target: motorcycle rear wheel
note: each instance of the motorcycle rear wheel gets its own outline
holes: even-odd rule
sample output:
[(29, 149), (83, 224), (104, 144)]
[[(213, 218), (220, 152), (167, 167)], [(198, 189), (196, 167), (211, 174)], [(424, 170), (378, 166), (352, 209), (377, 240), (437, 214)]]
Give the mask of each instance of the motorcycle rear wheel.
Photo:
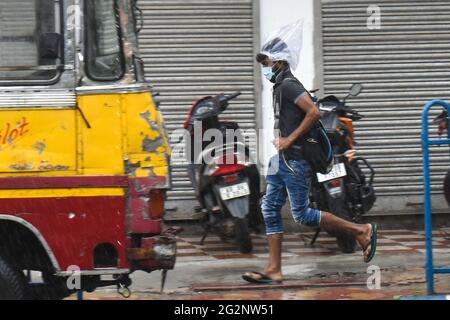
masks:
[[(349, 221), (352, 221), (351, 209), (350, 209), (345, 200), (345, 195), (337, 198), (328, 197), (328, 207), (331, 213), (342, 219)], [(346, 254), (350, 254), (355, 252), (356, 244), (356, 239), (353, 235), (346, 233), (341, 232), (337, 232), (331, 235), (336, 237), (337, 242), (338, 246), (342, 252)]]
[(237, 243), (238, 243), (240, 252), (244, 254), (251, 253), (253, 250), (253, 246), (251, 236), (249, 230), (248, 223), (248, 219), (235, 218), (235, 236)]

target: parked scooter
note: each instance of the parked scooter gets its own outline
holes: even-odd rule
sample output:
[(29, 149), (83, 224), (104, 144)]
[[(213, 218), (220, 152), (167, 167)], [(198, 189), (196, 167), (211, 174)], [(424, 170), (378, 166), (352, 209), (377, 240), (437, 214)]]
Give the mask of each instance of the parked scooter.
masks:
[[(332, 212), (338, 216), (349, 221), (358, 222), (360, 217), (371, 209), (376, 199), (375, 192), (373, 186), (374, 170), (365, 158), (355, 156), (355, 148), (356, 143), (353, 122), (362, 119), (362, 115), (346, 106), (346, 100), (351, 96), (358, 96), (364, 87), (360, 84), (354, 84), (350, 89), (349, 94), (341, 101), (334, 95), (328, 96), (320, 100), (314, 96), (313, 100), (317, 103), (321, 112), (321, 120), (326, 130), (334, 151), (334, 166), (330, 173), (323, 175), (318, 173), (314, 178), (312, 183), (311, 202), (321, 210)], [(354, 253), (357, 240), (351, 235), (343, 233), (330, 234), (336, 237), (339, 248), (345, 253)], [(368, 179), (360, 168), (367, 167), (370, 174)], [(319, 228), (313, 238), (311, 244), (315, 242), (320, 232)], [(313, 94), (319, 90), (313, 90)]]
[[(439, 116), (434, 119), (434, 122), (439, 124), (438, 130), (438, 134), (440, 137), (448, 130), (450, 121), (448, 113), (446, 109), (445, 109)], [(450, 206), (450, 169), (449, 169), (444, 179), (443, 186), (444, 195), (449, 206)]]
[[(259, 231), (258, 227), (263, 222), (259, 203), (261, 195), (260, 190), (260, 177), (256, 163), (251, 159), (250, 151), (240, 133), (239, 125), (234, 122), (219, 121), (219, 115), (227, 109), (229, 101), (239, 96), (240, 92), (229, 95), (210, 96), (202, 98), (194, 103), (185, 122), (184, 126), (188, 133), (185, 139), (187, 153), (189, 157), (188, 173), (200, 205), (200, 210), (205, 214), (202, 222), (205, 232), (201, 240), (202, 244), (209, 232), (216, 233), (224, 242), (234, 238), (239, 246), (240, 252), (247, 253), (252, 252), (252, 243), (249, 229)], [(211, 143), (206, 137), (218, 133), (222, 140)]]

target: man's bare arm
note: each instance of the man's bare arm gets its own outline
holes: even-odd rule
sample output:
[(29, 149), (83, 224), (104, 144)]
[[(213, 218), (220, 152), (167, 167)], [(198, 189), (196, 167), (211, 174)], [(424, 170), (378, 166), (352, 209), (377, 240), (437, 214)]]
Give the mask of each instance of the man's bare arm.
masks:
[(313, 102), (308, 94), (303, 94), (297, 102), (297, 106), (304, 111), (306, 115), (304, 119), (296, 130), (291, 133), (288, 137), (288, 140), (291, 144), (304, 135), (309, 131), (320, 118), (320, 112)]
[(308, 94), (303, 94), (297, 102), (297, 106), (304, 111), (306, 115), (304, 119), (296, 130), (289, 135), (288, 137), (275, 139), (273, 142), (275, 146), (279, 151), (283, 151), (288, 149), (296, 140), (300, 138), (308, 132), (320, 118), (320, 112), (313, 102)]

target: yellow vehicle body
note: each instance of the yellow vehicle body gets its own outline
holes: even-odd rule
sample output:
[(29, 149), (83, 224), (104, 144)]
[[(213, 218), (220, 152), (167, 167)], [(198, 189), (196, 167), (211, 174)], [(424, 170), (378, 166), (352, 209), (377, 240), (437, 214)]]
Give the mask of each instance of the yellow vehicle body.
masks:
[[(0, 89), (0, 262), (8, 266), (19, 280), (27, 270), (40, 271), (48, 291), (60, 299), (76, 291), (65, 284), (76, 268), (83, 280), (81, 290), (91, 290), (111, 283), (100, 279), (101, 275), (112, 275), (119, 287), (129, 287), (129, 274), (137, 270), (148, 271), (173, 269), (176, 258), (176, 229), (162, 230), (166, 191), (171, 187), (170, 164), (171, 150), (161, 113), (153, 97), (153, 88), (146, 80), (138, 43), (139, 9), (136, 0), (69, 0), (65, 1), (39, 0), (8, 1), (0, 0)], [(13, 283), (0, 288), (0, 297), (20, 299), (25, 297), (27, 283), (17, 291)]]
[(168, 176), (168, 157), (171, 151), (165, 132), (162, 118), (154, 103), (150, 93), (128, 93), (126, 94), (82, 95), (77, 97), (77, 109), (47, 108), (23, 109), (11, 107), (2, 109), (0, 113), (0, 176), (18, 176), (113, 175), (122, 175), (126, 173), (126, 162), (135, 169), (135, 177)]
[[(23, 109), (12, 107), (0, 109), (0, 177), (35, 176), (33, 177), (123, 175), (130, 174), (136, 178), (161, 177), (167, 178), (169, 171), (169, 160), (171, 148), (164, 130), (164, 124), (160, 113), (157, 109), (150, 93), (135, 93), (91, 95), (77, 95), (77, 109), (50, 108)], [(27, 197), (42, 196), (54, 196), (55, 190), (40, 189), (33, 192), (22, 192), (18, 190), (1, 190), (0, 197), (10, 198), (22, 195)], [(95, 187), (86, 190), (86, 194), (104, 194), (109, 192)], [(65, 190), (65, 194), (78, 194), (79, 190)], [(123, 193), (123, 190), (109, 190), (114, 194)]]
[[(105, 266), (117, 268), (119, 273), (138, 268), (148, 270), (173, 266), (174, 259), (165, 266), (148, 255), (141, 259), (134, 256), (136, 249), (147, 251), (154, 245), (154, 238), (140, 248), (135, 248), (130, 238), (138, 237), (143, 241), (149, 236), (158, 236), (162, 233), (161, 224), (164, 213), (165, 192), (170, 186), (170, 160), (171, 148), (164, 129), (164, 122), (148, 88), (144, 86), (140, 92), (108, 93), (76, 93), (76, 107), (22, 107), (14, 105), (0, 109), (0, 218), (12, 216), (23, 224), (32, 226), (53, 257), (55, 271), (63, 276), (68, 267), (74, 264), (87, 271), (100, 267), (93, 253), (100, 245), (111, 244), (117, 251), (117, 262)], [(141, 263), (136, 267), (136, 258)]]

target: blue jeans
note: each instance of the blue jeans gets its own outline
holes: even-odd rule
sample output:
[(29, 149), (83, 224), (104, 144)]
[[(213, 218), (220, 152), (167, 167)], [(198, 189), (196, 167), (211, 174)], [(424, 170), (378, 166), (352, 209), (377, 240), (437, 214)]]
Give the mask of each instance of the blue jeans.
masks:
[(307, 161), (303, 160), (287, 160), (281, 155), (277, 155), (271, 158), (268, 169), (266, 194), (263, 199), (262, 212), (264, 217), (267, 235), (283, 233), (283, 225), (281, 211), (288, 196), (291, 206), (291, 211), (295, 222), (310, 227), (320, 227), (321, 213), (319, 210), (310, 208), (309, 195), (310, 191), (312, 171)]

